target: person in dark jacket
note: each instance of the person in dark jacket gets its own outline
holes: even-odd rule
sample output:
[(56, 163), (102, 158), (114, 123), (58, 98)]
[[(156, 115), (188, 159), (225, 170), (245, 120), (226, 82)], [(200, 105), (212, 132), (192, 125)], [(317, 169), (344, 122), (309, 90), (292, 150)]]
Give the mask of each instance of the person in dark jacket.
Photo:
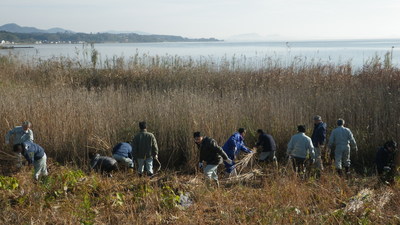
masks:
[(259, 160), (260, 162), (271, 161), (277, 161), (275, 154), (276, 150), (276, 144), (272, 136), (268, 134), (265, 133), (262, 129), (258, 129), (257, 132), (258, 136), (258, 140), (255, 146), (256, 149), (260, 149), (261, 147), (261, 152), (259, 156)]
[(225, 162), (224, 163), (226, 169), (226, 173), (227, 173), (231, 175), (236, 175), (235, 162), (234, 160), (236, 159), (240, 152), (241, 151), (248, 153), (253, 153), (250, 149), (245, 146), (244, 141), (244, 137), (247, 131), (243, 128), (239, 128), (238, 131), (231, 135), (224, 145), (223, 144), (222, 148), (232, 162), (233, 163), (227, 164), (229, 163)]
[[(206, 177), (209, 180), (213, 179), (216, 183), (218, 187), (219, 185), (217, 171), (218, 166), (223, 160), (228, 163), (232, 163), (232, 162), (227, 155), (220, 146), (218, 146), (216, 141), (210, 137), (204, 136), (199, 132), (195, 132), (193, 135), (195, 143), (196, 143), (200, 151), (199, 168), (202, 169), (204, 168), (204, 173)], [(204, 161), (207, 165), (204, 167)]]
[(397, 143), (395, 141), (391, 140), (391, 141), (386, 142), (383, 147), (379, 148), (377, 152), (375, 161), (376, 163), (378, 175), (379, 175), (382, 181), (390, 183), (394, 181), (395, 171), (396, 173), (395, 156), (397, 147)]
[(323, 170), (323, 163), (321, 155), (322, 155), (322, 151), (325, 147), (326, 140), (327, 124), (323, 122), (321, 116), (317, 115), (315, 116), (314, 117), (314, 127), (311, 139), (313, 143), (315, 154), (315, 160), (316, 158), (315, 164), (315, 168), (320, 169), (318, 170)]
[(97, 172), (111, 176), (111, 172), (118, 170), (118, 166), (117, 161), (113, 158), (106, 156), (100, 156), (100, 154), (93, 153), (89, 153), (90, 163), (90, 169), (91, 169)]
[(113, 157), (116, 160), (120, 163), (129, 168), (133, 168), (134, 167), (132, 151), (132, 147), (129, 143), (125, 142), (120, 142), (122, 143), (119, 143), (115, 146), (114, 147), (112, 151)]
[(15, 144), (13, 147), (13, 151), (21, 154), (25, 157), (28, 162), (28, 164), (33, 164), (34, 168), (34, 180), (38, 180), (40, 175), (46, 176), (48, 175), (47, 166), (47, 157), (43, 148), (37, 144), (34, 143), (30, 141), (24, 141), (26, 142)]

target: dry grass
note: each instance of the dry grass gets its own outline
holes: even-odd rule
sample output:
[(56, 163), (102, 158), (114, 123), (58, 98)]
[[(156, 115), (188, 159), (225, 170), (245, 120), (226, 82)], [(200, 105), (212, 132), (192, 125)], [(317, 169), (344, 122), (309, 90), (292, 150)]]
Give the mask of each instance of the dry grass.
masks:
[[(121, 172), (116, 173), (113, 178), (102, 177), (97, 174), (86, 174), (72, 167), (65, 167), (50, 163), (50, 176), (33, 185), (31, 175), (27, 168), (14, 175), (19, 185), (16, 189), (0, 187), (1, 205), (0, 222), (7, 224), (118, 224), (260, 224), (339, 224), (345, 223), (356, 224), (395, 224), (400, 222), (398, 201), (400, 196), (400, 182), (391, 187), (381, 186), (375, 179), (358, 177), (348, 180), (338, 177), (330, 172), (325, 173), (319, 181), (312, 178), (301, 179), (284, 171), (258, 165), (258, 171), (249, 172), (255, 175), (239, 182), (222, 179), (220, 189), (205, 186), (202, 176), (179, 175), (166, 171), (152, 179), (140, 178), (131, 173)], [(179, 201), (182, 194), (188, 196), (191, 202), (190, 206), (182, 206)]]
[[(102, 69), (95, 69), (82, 66), (83, 63), (68, 59), (57, 59), (35, 62), (35, 64), (22, 63), (12, 57), (4, 57), (0, 59), (1, 98), (0, 105), (1, 111), (0, 132), (4, 133), (13, 126), (19, 124), (24, 120), (31, 120), (38, 143), (45, 147), (50, 156), (61, 162), (71, 162), (81, 164), (88, 147), (101, 148), (105, 146), (112, 146), (119, 141), (129, 140), (137, 130), (137, 122), (146, 119), (149, 123), (149, 129), (155, 133), (162, 151), (160, 157), (164, 165), (175, 167), (190, 162), (197, 156), (190, 134), (197, 129), (214, 138), (221, 144), (239, 127), (246, 127), (250, 132), (245, 141), (251, 146), (255, 141), (255, 130), (261, 127), (274, 136), (278, 145), (278, 156), (282, 157), (288, 140), (295, 131), (296, 124), (307, 124), (309, 134), (312, 127), (312, 116), (319, 113), (328, 124), (329, 130), (333, 129), (337, 118), (344, 118), (354, 134), (362, 154), (360, 160), (354, 162), (360, 166), (368, 165), (377, 147), (387, 139), (399, 137), (400, 124), (397, 113), (400, 109), (400, 71), (396, 68), (385, 68), (377, 62), (365, 66), (363, 70), (355, 71), (348, 65), (305, 64), (300, 62), (284, 68), (279, 63), (267, 62), (265, 66), (257, 69), (235, 67), (227, 63), (195, 62), (172, 57), (152, 57), (145, 56), (126, 61), (119, 59), (106, 63)], [(93, 137), (100, 138), (104, 143), (96, 142)]]
[[(319, 113), (327, 123), (331, 131), (338, 117), (344, 118), (354, 134), (360, 149), (358, 159), (353, 155), (353, 163), (359, 171), (370, 173), (376, 148), (386, 140), (399, 138), (400, 124), (398, 113), (400, 109), (400, 69), (382, 66), (379, 61), (374, 61), (355, 72), (349, 65), (331, 65), (296, 62), (286, 67), (267, 59), (265, 65), (255, 68), (248, 68), (237, 63), (184, 60), (177, 57), (135, 57), (128, 60), (118, 58), (96, 64), (102, 68), (92, 68), (91, 64), (69, 59), (55, 59), (30, 63), (20, 62), (16, 57), (0, 57), (0, 133), (5, 134), (9, 129), (25, 120), (32, 121), (36, 142), (45, 148), (47, 154), (54, 162), (50, 180), (74, 178), (56, 177), (75, 172), (71, 168), (86, 168), (86, 152), (93, 149), (110, 156), (110, 147), (121, 141), (129, 140), (137, 130), (137, 123), (142, 120), (148, 120), (150, 131), (154, 132), (160, 146), (160, 159), (164, 167), (186, 174), (195, 173), (198, 155), (191, 137), (192, 132), (199, 130), (214, 138), (221, 144), (239, 127), (245, 127), (249, 130), (246, 141), (251, 148), (255, 140), (255, 129), (262, 128), (274, 136), (278, 145), (278, 158), (282, 160), (290, 136), (294, 134), (297, 124), (308, 124), (308, 135), (312, 127), (312, 116)], [(27, 223), (72, 224), (86, 220), (100, 224), (141, 222), (172, 224), (209, 223), (213, 224), (256, 223), (262, 224), (277, 223), (283, 224), (292, 223), (343, 223), (347, 221), (358, 223), (398, 223), (398, 205), (392, 204), (399, 201), (399, 185), (393, 187), (393, 194), (383, 213), (371, 203), (362, 214), (351, 215), (344, 212), (344, 204), (364, 186), (369, 186), (372, 178), (358, 178), (354, 181), (345, 181), (329, 173), (319, 181), (310, 180), (302, 181), (292, 176), (283, 167), (278, 171), (264, 169), (250, 177), (249, 171), (243, 171), (247, 182), (226, 183), (221, 190), (210, 190), (188, 175), (161, 175), (160, 182), (141, 180), (133, 176), (118, 175), (113, 179), (84, 174), (70, 190), (54, 183), (31, 185), (30, 174), (20, 172), (15, 176), (20, 184), (18, 189), (10, 191), (1, 190), (2, 212), (0, 221), (23, 224)], [(182, 210), (170, 204), (179, 192), (190, 192), (195, 203), (190, 209)], [(10, 154), (9, 147), (0, 142), (0, 148)], [(384, 189), (378, 188), (376, 192), (381, 193)]]

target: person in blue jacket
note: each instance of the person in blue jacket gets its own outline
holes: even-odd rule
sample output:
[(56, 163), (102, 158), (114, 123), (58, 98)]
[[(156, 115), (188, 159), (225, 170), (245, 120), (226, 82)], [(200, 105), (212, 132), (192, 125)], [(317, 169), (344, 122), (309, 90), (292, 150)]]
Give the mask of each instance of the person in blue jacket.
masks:
[(28, 164), (33, 164), (34, 168), (34, 180), (38, 180), (40, 175), (46, 176), (48, 175), (47, 166), (47, 157), (42, 147), (30, 141), (25, 141), (25, 142), (14, 145), (13, 150), (14, 152), (22, 154), (26, 159), (28, 162)]
[(253, 153), (250, 149), (245, 146), (244, 141), (244, 137), (247, 131), (243, 128), (239, 128), (237, 132), (236, 132), (231, 136), (229, 138), (226, 142), (222, 147), (222, 148), (227, 155), (230, 160), (232, 160), (232, 163), (228, 163), (224, 161), (224, 164), (226, 169), (226, 173), (230, 174), (231, 175), (236, 175), (235, 163), (235, 159), (240, 152), (241, 151), (243, 151), (247, 153)]
[(319, 170), (323, 170), (322, 151), (324, 150), (326, 141), (327, 124), (323, 122), (321, 116), (317, 115), (315, 116), (314, 117), (314, 127), (313, 132), (311, 138), (314, 147), (315, 155), (316, 160), (314, 166)]
[(120, 142), (122, 143), (119, 143), (113, 148), (112, 153), (113, 158), (119, 162), (120, 163), (129, 168), (133, 168), (134, 167), (132, 151), (132, 147), (129, 143), (125, 142)]

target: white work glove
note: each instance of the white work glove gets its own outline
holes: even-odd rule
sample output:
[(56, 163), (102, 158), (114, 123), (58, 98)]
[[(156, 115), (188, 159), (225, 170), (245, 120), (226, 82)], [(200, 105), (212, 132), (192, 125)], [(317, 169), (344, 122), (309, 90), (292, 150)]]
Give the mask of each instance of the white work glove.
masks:
[(156, 155), (155, 154), (154, 159), (158, 159), (158, 155)]
[(228, 159), (224, 160), (227, 164), (232, 164), (232, 160), (231, 159)]
[(274, 155), (272, 159), (273, 161), (277, 161), (277, 157)]
[(203, 167), (203, 163), (201, 162), (199, 162), (199, 168), (202, 169)]

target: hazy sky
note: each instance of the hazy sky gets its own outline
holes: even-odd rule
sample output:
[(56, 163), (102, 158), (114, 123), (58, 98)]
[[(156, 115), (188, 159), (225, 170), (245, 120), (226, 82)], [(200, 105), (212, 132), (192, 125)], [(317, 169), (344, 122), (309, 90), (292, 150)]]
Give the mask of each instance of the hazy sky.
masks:
[(16, 23), (22, 26), (31, 26), (43, 29), (58, 27), (79, 32), (102, 32), (111, 30), (124, 31), (140, 31), (157, 34), (164, 34), (179, 35), (187, 37), (214, 37), (223, 39), (234, 35), (250, 33), (256, 33), (262, 36), (278, 35), (283, 38), (292, 39), (328, 39), (369, 38), (400, 38), (400, 0), (238, 0), (96, 0), (66, 0), (62, 1), (52, 0), (1, 0), (0, 5), (0, 25), (8, 23)]

